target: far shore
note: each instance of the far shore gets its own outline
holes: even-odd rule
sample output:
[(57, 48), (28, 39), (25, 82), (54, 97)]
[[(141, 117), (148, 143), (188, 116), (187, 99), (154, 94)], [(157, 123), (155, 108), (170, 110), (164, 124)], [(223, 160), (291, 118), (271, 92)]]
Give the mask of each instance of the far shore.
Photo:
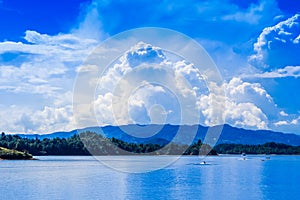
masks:
[[(35, 157), (47, 157), (51, 156), (60, 157), (72, 157), (76, 156), (81, 157), (86, 157), (90, 156), (95, 157), (102, 156), (100, 157), (115, 156), (113, 157), (122, 156), (176, 156), (191, 157), (195, 156), (204, 157), (218, 157), (227, 156), (242, 157), (241, 154), (228, 154), (210, 155), (151, 155), (141, 154), (131, 155), (127, 155), (123, 154), (125, 155), (38, 155)], [(263, 157), (274, 156), (300, 156), (300, 154), (247, 154), (246, 157), (259, 156)], [(35, 160), (34, 158), (33, 160)], [(36, 160), (38, 160), (37, 158)]]
[[(35, 156), (31, 158), (25, 159), (6, 159), (0, 158), (0, 161), (11, 160), (16, 161), (20, 161), (29, 160), (27, 161), (33, 160), (31, 161), (37, 160), (41, 160), (35, 157), (49, 157), (53, 156), (58, 157), (119, 157), (128, 156), (132, 157), (137, 156), (152, 156), (150, 157), (159, 156), (176, 156), (191, 157), (195, 156), (204, 157), (238, 157), (242, 158), (241, 154), (228, 154), (210, 155), (146, 155), (139, 154), (135, 155), (41, 155)], [(246, 158), (249, 157), (263, 157), (261, 158), (280, 156), (300, 156), (299, 154), (247, 154)]]

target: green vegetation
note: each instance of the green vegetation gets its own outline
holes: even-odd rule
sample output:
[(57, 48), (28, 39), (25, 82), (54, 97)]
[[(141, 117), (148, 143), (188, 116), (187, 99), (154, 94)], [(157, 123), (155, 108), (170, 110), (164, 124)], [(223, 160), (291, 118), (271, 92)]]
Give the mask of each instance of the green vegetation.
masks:
[(293, 155), (300, 155), (300, 146), (292, 146), (284, 144), (283, 144), (271, 142), (261, 145), (252, 145), (232, 144), (221, 144), (214, 147), (215, 150), (220, 154), (239, 154), (243, 153), (250, 154), (272, 154)]
[(0, 137), (0, 147), (2, 147), (19, 151), (27, 152), (33, 155), (113, 155), (132, 155), (136, 154), (155, 155), (202, 155), (233, 154), (239, 154), (243, 153), (252, 154), (300, 154), (300, 146), (291, 146), (283, 144), (271, 143), (267, 143), (263, 145), (251, 145), (229, 144), (222, 144), (218, 145), (212, 149), (209, 145), (201, 143), (201, 140), (189, 146), (172, 143), (166, 145), (152, 144), (144, 144), (130, 143), (114, 138), (109, 139), (93, 132), (87, 131), (66, 139), (64, 138), (58, 138), (50, 139), (46, 138), (41, 140), (37, 138), (35, 139), (22, 138), (16, 135), (5, 135), (3, 132)]
[(109, 139), (93, 132), (87, 131), (66, 139), (64, 138), (58, 138), (50, 139), (46, 138), (42, 140), (38, 139), (39, 138), (34, 139), (22, 138), (16, 135), (5, 135), (3, 132), (0, 138), (0, 146), (21, 151), (26, 151), (33, 155), (91, 155), (89, 154), (98, 155), (130, 155), (138, 153), (153, 155), (178, 155), (182, 154), (187, 155), (197, 155), (201, 154), (205, 155), (209, 153), (211, 155), (216, 155), (216, 152), (208, 145), (202, 144), (200, 140), (196, 143), (190, 146), (171, 143), (165, 146), (156, 144), (143, 144), (129, 143), (113, 138)]
[(8, 159), (13, 160), (28, 159), (32, 159), (32, 155), (26, 152), (21, 152), (13, 149), (13, 150), (8, 149), (6, 148), (0, 147), (0, 159)]
[(135, 153), (143, 153), (153, 155), (206, 155), (217, 155), (217, 154), (209, 145), (205, 144), (202, 143), (201, 140), (189, 146), (187, 145), (181, 145), (173, 143), (163, 146), (164, 145), (152, 144), (143, 144), (127, 143), (121, 140), (116, 139), (112, 137), (111, 141), (114, 145), (125, 151), (119, 152), (122, 153), (130, 152)]
[(50, 139), (46, 138), (42, 140), (38, 139), (34, 139), (22, 138), (16, 135), (5, 135), (3, 132), (0, 137), (0, 146), (10, 149), (14, 149), (20, 151), (26, 151), (33, 155), (89, 155), (88, 151), (85, 149), (83, 144), (80, 139), (77, 135), (67, 139), (63, 138), (58, 138)]

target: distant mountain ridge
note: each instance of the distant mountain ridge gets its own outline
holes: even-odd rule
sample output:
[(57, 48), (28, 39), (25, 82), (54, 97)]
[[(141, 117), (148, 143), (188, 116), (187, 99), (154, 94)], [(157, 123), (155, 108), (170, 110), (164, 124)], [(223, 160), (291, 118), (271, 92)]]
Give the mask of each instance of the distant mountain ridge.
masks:
[[(207, 127), (200, 125), (169, 125), (171, 124), (161, 125), (152, 124), (150, 125), (132, 125), (115, 126), (93, 127), (89, 127), (68, 132), (57, 132), (49, 134), (17, 134), (21, 137), (28, 138), (37, 138), (42, 139), (47, 138), (51, 139), (56, 137), (63, 138), (68, 138), (80, 132), (89, 131), (95, 132), (109, 138), (113, 137), (130, 143), (141, 143), (166, 144), (170, 141), (177, 143), (186, 144), (197, 141), (201, 139), (203, 142), (208, 130), (214, 134), (217, 140), (217, 144), (229, 143), (236, 144), (247, 144), (252, 145), (263, 144), (267, 142), (273, 142), (286, 144), (296, 146), (300, 146), (300, 135), (277, 132), (266, 130), (249, 130), (233, 127), (229, 125), (209, 127)], [(222, 127), (222, 131), (219, 138), (218, 132)]]

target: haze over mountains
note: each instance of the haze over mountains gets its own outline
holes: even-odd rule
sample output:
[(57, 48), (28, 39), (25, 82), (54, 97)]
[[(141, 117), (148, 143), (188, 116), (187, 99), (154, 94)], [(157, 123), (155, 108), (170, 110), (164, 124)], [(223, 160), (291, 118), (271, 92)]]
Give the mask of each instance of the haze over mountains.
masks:
[(19, 136), (29, 138), (37, 138), (41, 139), (46, 138), (53, 138), (57, 137), (62, 138), (68, 138), (75, 134), (86, 131), (90, 131), (95, 132), (109, 138), (115, 137), (116, 138), (131, 143), (142, 143), (165, 144), (169, 143), (171, 141), (177, 143), (186, 144), (200, 140), (204, 141), (206, 135), (208, 130), (215, 138), (216, 144), (228, 143), (239, 144), (263, 144), (267, 142), (271, 142), (282, 143), (290, 145), (299, 146), (300, 144), (300, 135), (277, 132), (266, 130), (248, 130), (234, 127), (227, 125), (221, 126), (207, 127), (199, 125), (172, 125), (168, 124), (164, 125), (158, 125), (152, 124), (150, 125), (131, 125), (115, 126), (93, 127), (88, 127), (83, 129), (73, 130), (69, 132), (57, 132), (49, 134), (45, 134), (41, 135), (37, 134), (19, 134)]

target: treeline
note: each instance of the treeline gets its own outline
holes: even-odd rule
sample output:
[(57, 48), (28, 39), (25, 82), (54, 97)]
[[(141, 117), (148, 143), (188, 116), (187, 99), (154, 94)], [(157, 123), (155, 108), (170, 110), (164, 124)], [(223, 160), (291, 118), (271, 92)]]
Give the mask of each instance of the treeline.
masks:
[(173, 143), (169, 143), (168, 145), (148, 144), (143, 144), (127, 143), (121, 140), (116, 139), (112, 137), (111, 142), (120, 149), (122, 153), (128, 152), (137, 153), (143, 153), (153, 155), (208, 155), (217, 155), (217, 152), (208, 145), (201, 142), (201, 140), (198, 140), (198, 142), (191, 145), (190, 146), (186, 145), (182, 145)]
[(20, 151), (27, 152), (33, 155), (104, 155), (130, 155), (137, 154), (162, 155), (200, 155), (198, 154), (207, 155), (207, 154), (214, 155), (218, 154), (208, 145), (204, 144), (200, 141), (189, 146), (171, 143), (167, 145), (151, 144), (143, 144), (129, 143), (113, 138), (109, 139), (93, 132), (87, 131), (73, 136), (69, 138), (57, 138), (51, 139), (45, 138), (41, 140), (37, 138), (35, 139), (22, 138), (16, 135), (6, 135), (3, 132), (0, 137), (0, 146), (10, 149), (14, 149)]
[(244, 153), (249, 154), (272, 154), (293, 155), (299, 155), (300, 153), (300, 146), (292, 146), (284, 144), (272, 142), (271, 142), (260, 145), (252, 145), (232, 144), (220, 144), (214, 147), (214, 150), (220, 154), (240, 154)]
[(190, 146), (172, 143), (166, 145), (154, 144), (142, 144), (130, 143), (114, 138), (106, 138), (96, 133), (87, 131), (79, 134), (76, 134), (69, 138), (57, 138), (51, 139), (45, 138), (41, 140), (37, 138), (33, 139), (25, 138), (15, 135), (7, 135), (2, 133), (0, 137), (0, 147), (26, 152), (35, 155), (112, 155), (132, 155), (136, 154), (157, 155), (202, 155), (233, 154), (239, 154), (243, 153), (250, 154), (300, 154), (300, 146), (296, 147), (283, 144), (278, 144), (273, 142), (260, 145), (221, 144), (218, 145), (213, 148), (206, 144), (203, 144), (200, 140)]
[(33, 155), (89, 155), (89, 153), (86, 149), (77, 134), (67, 139), (63, 138), (56, 138), (52, 139), (44, 138), (43, 140), (37, 139), (33, 139), (23, 138), (17, 135), (5, 135), (3, 132), (0, 137), (0, 146), (5, 148), (19, 150), (17, 151), (27, 152)]

